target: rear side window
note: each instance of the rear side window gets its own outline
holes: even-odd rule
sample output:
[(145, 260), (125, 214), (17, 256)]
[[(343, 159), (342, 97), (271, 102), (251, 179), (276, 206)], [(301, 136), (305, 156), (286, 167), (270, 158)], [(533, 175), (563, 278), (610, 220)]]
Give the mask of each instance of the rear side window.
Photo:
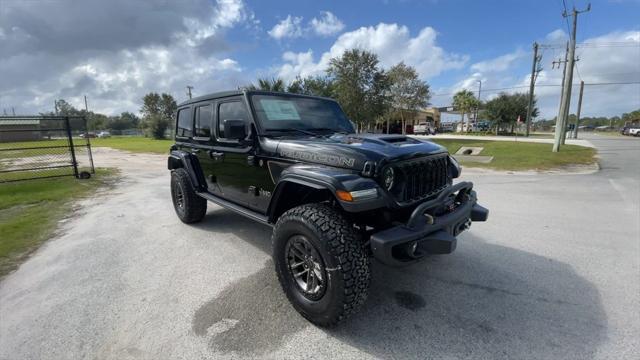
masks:
[(178, 111), (177, 119), (177, 123), (176, 136), (181, 137), (192, 137), (193, 135), (191, 112), (191, 108), (185, 108)]
[(210, 103), (209, 105), (200, 106), (196, 108), (195, 129), (195, 137), (205, 137), (209, 138), (211, 135), (211, 127), (213, 116), (213, 107)]
[(246, 124), (248, 121), (248, 117), (246, 109), (244, 104), (240, 101), (234, 101), (230, 102), (224, 102), (219, 105), (218, 128), (218, 137), (225, 138), (224, 131), (224, 122), (228, 120), (243, 120)]

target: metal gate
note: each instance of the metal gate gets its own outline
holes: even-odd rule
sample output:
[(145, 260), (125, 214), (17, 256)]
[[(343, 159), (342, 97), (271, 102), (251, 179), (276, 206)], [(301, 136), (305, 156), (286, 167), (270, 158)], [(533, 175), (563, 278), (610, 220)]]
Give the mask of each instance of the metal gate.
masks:
[(87, 125), (86, 118), (81, 116), (1, 116), (0, 121), (0, 183), (32, 179), (66, 176), (74, 176), (78, 178), (88, 177), (95, 172), (89, 139), (92, 135), (87, 132)]

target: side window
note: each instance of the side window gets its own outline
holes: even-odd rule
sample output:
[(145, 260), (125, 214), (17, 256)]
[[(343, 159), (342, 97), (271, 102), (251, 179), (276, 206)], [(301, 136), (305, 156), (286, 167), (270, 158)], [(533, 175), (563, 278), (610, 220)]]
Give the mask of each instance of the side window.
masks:
[(209, 138), (211, 135), (211, 127), (213, 116), (213, 107), (210, 103), (209, 105), (200, 106), (196, 108), (195, 127), (195, 137), (204, 137)]
[(192, 123), (191, 112), (191, 108), (186, 108), (178, 110), (177, 120), (176, 137), (192, 137), (193, 135)]
[(246, 109), (244, 103), (240, 101), (234, 101), (230, 102), (224, 102), (219, 105), (218, 112), (218, 138), (225, 138), (224, 131), (224, 122), (227, 120), (243, 120), (246, 124), (248, 121), (248, 117)]

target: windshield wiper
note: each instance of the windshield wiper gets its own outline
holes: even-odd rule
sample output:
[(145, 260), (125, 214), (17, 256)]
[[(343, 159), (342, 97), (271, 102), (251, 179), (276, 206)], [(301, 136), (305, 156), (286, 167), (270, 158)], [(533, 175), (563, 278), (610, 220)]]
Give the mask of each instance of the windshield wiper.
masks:
[(348, 134), (348, 132), (343, 130), (339, 130), (331, 128), (313, 128), (310, 130), (319, 131), (330, 131), (333, 133)]
[(272, 131), (287, 132), (299, 132), (308, 135), (317, 136), (320, 135), (316, 133), (311, 131), (295, 128), (281, 128), (283, 129), (277, 128), (273, 128), (269, 129), (269, 128), (264, 130), (268, 131)]

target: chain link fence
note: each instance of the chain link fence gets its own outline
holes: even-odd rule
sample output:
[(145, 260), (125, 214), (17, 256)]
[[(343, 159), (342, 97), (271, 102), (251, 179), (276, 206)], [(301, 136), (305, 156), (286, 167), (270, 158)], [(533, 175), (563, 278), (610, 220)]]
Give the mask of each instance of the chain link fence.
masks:
[(88, 178), (91, 174), (95, 173), (86, 118), (77, 116), (1, 116), (0, 121), (0, 183), (40, 178), (45, 178), (65, 176), (73, 176), (77, 178)]

